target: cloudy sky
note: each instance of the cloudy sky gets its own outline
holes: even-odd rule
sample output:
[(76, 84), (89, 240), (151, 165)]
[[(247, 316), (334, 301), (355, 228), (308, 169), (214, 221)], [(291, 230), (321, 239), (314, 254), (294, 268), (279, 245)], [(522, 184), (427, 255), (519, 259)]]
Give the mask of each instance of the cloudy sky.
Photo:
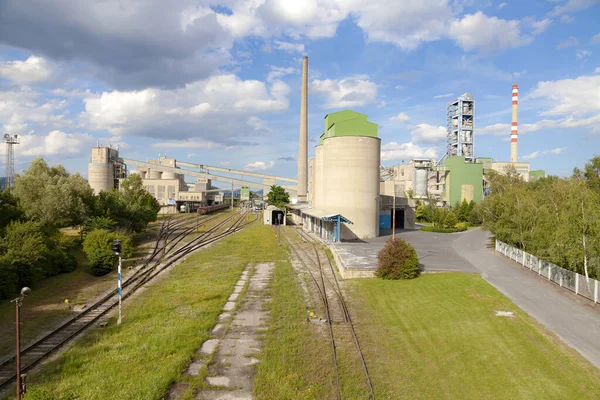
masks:
[(310, 152), (323, 130), (323, 117), (330, 112), (348, 108), (367, 114), (380, 128), (383, 164), (389, 165), (416, 157), (439, 157), (444, 153), (446, 103), (464, 92), (471, 92), (476, 102), (475, 154), (508, 161), (512, 83), (520, 84), (520, 159), (530, 161), (533, 169), (544, 169), (550, 174), (565, 175), (600, 151), (600, 0), (417, 0), (100, 0), (0, 0), (0, 133), (22, 134), (22, 143), (16, 148), (17, 170), (22, 170), (34, 156), (43, 156), (51, 163), (63, 163), (69, 170), (87, 175), (89, 148), (96, 143), (119, 145), (123, 157), (145, 160), (161, 154), (191, 162), (273, 172), (286, 176), (296, 176), (301, 57), (309, 55), (309, 120)]

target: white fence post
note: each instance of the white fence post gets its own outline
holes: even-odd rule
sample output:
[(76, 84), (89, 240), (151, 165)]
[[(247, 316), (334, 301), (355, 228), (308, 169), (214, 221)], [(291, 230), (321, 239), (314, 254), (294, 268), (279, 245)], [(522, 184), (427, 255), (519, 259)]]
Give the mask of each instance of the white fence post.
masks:
[(548, 279), (551, 280), (551, 276), (552, 264), (550, 264), (548, 268)]
[(563, 285), (563, 273), (561, 270), (559, 278), (559, 284), (561, 288)]
[(596, 280), (594, 280), (594, 302), (597, 303), (598, 303), (598, 281)]
[(577, 273), (576, 272), (575, 288), (575, 293), (578, 294), (579, 284), (579, 274)]
[(541, 274), (541, 270), (542, 260), (540, 259), (538, 259), (538, 274)]
[(522, 261), (522, 265), (525, 266), (525, 261), (526, 253), (527, 252), (523, 251)]

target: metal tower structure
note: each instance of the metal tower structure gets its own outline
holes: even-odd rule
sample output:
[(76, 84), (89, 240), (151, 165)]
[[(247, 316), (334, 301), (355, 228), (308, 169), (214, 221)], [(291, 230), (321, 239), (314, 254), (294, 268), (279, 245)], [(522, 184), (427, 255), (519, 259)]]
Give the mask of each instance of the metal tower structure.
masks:
[(6, 168), (5, 172), (6, 178), (6, 188), (9, 188), (14, 182), (14, 150), (13, 146), (20, 143), (19, 135), (13, 135), (5, 134), (4, 138), (6, 145)]
[(474, 162), (474, 101), (471, 93), (465, 93), (453, 101), (448, 104), (447, 115), (447, 148), (446, 157), (459, 156), (464, 156), (466, 162)]

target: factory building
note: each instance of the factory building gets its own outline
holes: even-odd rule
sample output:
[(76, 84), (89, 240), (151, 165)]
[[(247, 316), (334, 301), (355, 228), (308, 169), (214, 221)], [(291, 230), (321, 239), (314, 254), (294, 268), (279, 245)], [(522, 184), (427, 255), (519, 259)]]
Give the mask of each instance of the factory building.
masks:
[(447, 105), (447, 146), (446, 157), (460, 156), (464, 157), (467, 162), (474, 162), (474, 99), (470, 93), (465, 93)]
[(326, 114), (324, 124), (324, 131), (315, 150), (315, 156), (309, 163), (308, 183), (309, 191), (308, 197), (310, 205), (299, 205), (293, 208), (296, 220), (301, 220), (305, 228), (331, 241), (375, 238), (379, 235), (380, 173), (380, 151), (381, 147), (377, 124), (368, 121), (368, 116), (349, 110)]

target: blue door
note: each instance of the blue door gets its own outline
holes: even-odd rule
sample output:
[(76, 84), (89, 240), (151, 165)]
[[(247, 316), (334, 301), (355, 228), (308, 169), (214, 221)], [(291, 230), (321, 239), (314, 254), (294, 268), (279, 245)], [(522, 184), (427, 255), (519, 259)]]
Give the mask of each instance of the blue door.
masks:
[(392, 227), (391, 215), (380, 215), (379, 220), (379, 225), (380, 229), (391, 229)]

